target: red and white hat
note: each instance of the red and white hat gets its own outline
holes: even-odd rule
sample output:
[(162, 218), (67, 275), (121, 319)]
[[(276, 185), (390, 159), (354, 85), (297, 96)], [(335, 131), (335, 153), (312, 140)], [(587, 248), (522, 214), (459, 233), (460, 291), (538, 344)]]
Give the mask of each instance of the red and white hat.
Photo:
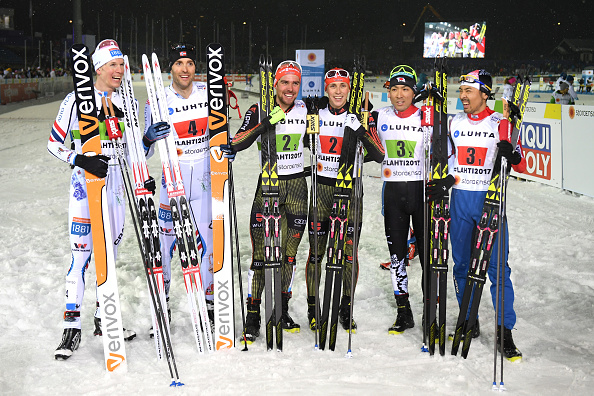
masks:
[(123, 59), (123, 55), (116, 41), (111, 39), (107, 39), (100, 42), (97, 46), (95, 51), (92, 56), (93, 63), (95, 71), (107, 63), (114, 59)]
[(296, 62), (291, 60), (282, 61), (278, 66), (276, 70), (274, 81), (274, 87), (276, 87), (278, 81), (284, 76), (290, 74), (296, 75), (300, 80), (301, 78), (302, 70), (300, 65)]

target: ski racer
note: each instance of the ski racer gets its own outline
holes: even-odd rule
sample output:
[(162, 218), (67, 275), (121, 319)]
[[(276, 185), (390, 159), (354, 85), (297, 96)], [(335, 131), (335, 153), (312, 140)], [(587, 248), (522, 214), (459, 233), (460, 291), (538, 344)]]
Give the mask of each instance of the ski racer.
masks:
[[(172, 81), (165, 91), (180, 169), (196, 235), (196, 246), (201, 257), (200, 272), (212, 330), (214, 328), (213, 259), (213, 245), (211, 199), (210, 155), (209, 149), (207, 83), (195, 82), (196, 62), (195, 45), (180, 43), (171, 47), (168, 56)], [(163, 180), (161, 185), (159, 210), (158, 214), (164, 283), (168, 301), (171, 276), (171, 262), (176, 246), (176, 239), (166, 186)], [(152, 125), (151, 106), (147, 103), (145, 107), (145, 137), (143, 141), (149, 157), (154, 153), (154, 142), (168, 135), (169, 124), (163, 122)]]
[[(392, 104), (372, 113), (372, 117), (376, 120), (378, 133), (385, 149), (385, 156), (382, 162), (382, 175), (383, 185), (382, 198), (384, 214), (384, 228), (390, 254), (390, 270), (394, 294), (398, 308), (395, 323), (387, 330), (391, 334), (399, 334), (414, 326), (413, 314), (409, 303), (408, 279), (406, 268), (406, 259), (408, 255), (408, 247), (407, 243), (411, 217), (418, 251), (423, 252), (425, 240), (424, 233), (424, 202), (423, 195), (424, 143), (428, 137), (428, 131), (422, 124), (421, 110), (413, 104), (417, 90), (417, 76), (415, 70), (406, 65), (398, 65), (391, 70), (389, 82), (390, 86), (388, 96)], [(423, 255), (419, 254), (422, 269), (424, 267)]]
[[(125, 191), (115, 151), (106, 132), (105, 119), (101, 97), (105, 92), (113, 104), (115, 115), (120, 121), (120, 128), (124, 132), (123, 121), (122, 98), (117, 90), (120, 86), (124, 72), (124, 59), (116, 41), (107, 39), (98, 44), (92, 56), (93, 65), (97, 76), (94, 86), (94, 94), (98, 112), (99, 128), (102, 145), (102, 155), (86, 156), (82, 154), (81, 138), (76, 105), (75, 92), (69, 93), (61, 104), (50, 134), (47, 148), (50, 153), (59, 159), (74, 167), (70, 180), (69, 210), (68, 221), (70, 237), (71, 260), (66, 277), (66, 308), (63, 319), (64, 330), (61, 342), (54, 354), (55, 359), (67, 360), (78, 347), (81, 339), (81, 319), (80, 314), (85, 288), (85, 277), (91, 258), (93, 247), (86, 183), (85, 171), (101, 178), (106, 177), (106, 187), (114, 253), (116, 257), (119, 244), (123, 236), (125, 213)], [(100, 307), (97, 301), (94, 317), (94, 335), (102, 335)], [(135, 337), (136, 333), (130, 330), (124, 330), (124, 338), (129, 341)], [(64, 144), (68, 135), (75, 148), (71, 149)], [(125, 132), (122, 139), (125, 146), (126, 136)], [(154, 192), (154, 179), (151, 187)]]
[[(464, 111), (456, 115), (451, 122), (450, 131), (455, 155), (451, 155), (448, 167), (451, 173), (446, 178), (433, 181), (428, 187), (427, 191), (430, 196), (437, 197), (447, 193), (448, 189), (453, 186), (450, 201), (451, 220), (450, 235), (452, 248), (453, 268), (456, 296), (460, 305), (466, 284), (466, 278), (469, 268), (473, 234), (482, 215), (483, 205), (490, 182), (492, 170), (499, 167), (501, 157), (505, 157), (516, 172), (523, 173), (526, 169), (526, 162), (523, 157), (520, 143), (514, 146), (506, 140), (500, 140), (499, 128), (507, 128), (507, 119), (501, 114), (493, 111), (486, 104), (491, 93), (492, 79), (489, 73), (482, 69), (473, 71), (460, 77), (460, 98)], [(514, 289), (510, 278), (511, 270), (507, 262), (508, 248), (508, 234), (506, 229), (505, 233), (504, 252), (505, 302), (503, 315), (499, 307), (498, 324), (504, 321), (503, 355), (510, 360), (519, 360), (523, 356), (514, 343), (511, 332), (516, 322), (516, 314), (514, 308)], [(499, 286), (499, 295), (501, 300), (501, 285), (497, 285), (497, 249), (494, 249), (489, 263), (488, 274), (491, 284), (490, 289), (494, 307), (496, 303), (496, 293)], [(473, 339), (480, 335), (478, 317), (472, 333)], [(502, 335), (498, 326), (498, 346)], [(492, 246), (497, 246), (497, 236)]]
[[(362, 141), (368, 153), (368, 158), (378, 162), (382, 160), (384, 152), (373, 121), (369, 122), (371, 126), (367, 132), (355, 115), (347, 113), (349, 105), (347, 101), (350, 90), (350, 75), (347, 70), (340, 68), (334, 68), (327, 72), (324, 79), (326, 96), (313, 106), (319, 106), (320, 133), (316, 137), (317, 156), (316, 160), (317, 172), (317, 215), (318, 223), (316, 227), (318, 235), (317, 259), (318, 269), (318, 279), (315, 278), (315, 255), (313, 213), (313, 200), (310, 204), (309, 211), (309, 243), (310, 247), (306, 273), (309, 329), (315, 330), (315, 286), (319, 281), (322, 260), (325, 255), (330, 225), (329, 217), (331, 213), (340, 157), (342, 150), (344, 131), (349, 126)], [(344, 329), (348, 331), (350, 323), (354, 331), (357, 327), (356, 322), (349, 323), (350, 313), (352, 273), (353, 267), (353, 248), (352, 241), (354, 226), (351, 219), (356, 205), (351, 205), (349, 210), (345, 252), (346, 262), (342, 277), (342, 287), (343, 293), (341, 298), (339, 320)], [(357, 262), (355, 279), (357, 278), (359, 266)], [(359, 221), (358, 227), (359, 231), (363, 222)], [(358, 209), (362, 211), (362, 202)]]
[[(288, 60), (280, 63), (276, 70), (274, 79), (275, 97), (275, 106), (268, 117), (259, 121), (259, 104), (252, 105), (246, 113), (242, 125), (228, 146), (220, 146), (230, 156), (234, 156), (235, 152), (247, 149), (269, 128), (274, 127), (276, 136), (278, 179), (279, 177), (279, 204), (281, 216), (282, 284), (282, 310), (281, 325), (284, 330), (290, 332), (300, 332), (300, 326), (289, 315), (288, 308), (295, 271), (297, 250), (304, 233), (307, 220), (307, 200), (308, 194), (304, 171), (303, 141), (306, 130), (306, 118), (307, 110), (303, 101), (297, 99), (301, 81), (301, 66), (295, 61)], [(252, 242), (252, 263), (248, 275), (248, 292), (245, 336), (248, 343), (254, 342), (259, 335), (261, 294), (264, 288), (264, 234), (261, 220), (263, 203), (261, 183), (259, 179), (251, 211), (250, 224), (250, 235)]]

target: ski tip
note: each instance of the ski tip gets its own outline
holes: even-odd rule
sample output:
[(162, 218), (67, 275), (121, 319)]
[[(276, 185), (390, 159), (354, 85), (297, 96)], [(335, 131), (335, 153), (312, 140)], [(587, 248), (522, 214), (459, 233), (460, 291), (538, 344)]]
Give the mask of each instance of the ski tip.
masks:
[(180, 387), (186, 385), (180, 381), (178, 381), (172, 380), (172, 383), (168, 386), (173, 387)]
[(421, 347), (421, 352), (428, 353), (429, 351), (426, 345), (424, 343)]
[(353, 357), (352, 351), (349, 349), (346, 354), (345, 357), (345, 358), (350, 359), (354, 358)]

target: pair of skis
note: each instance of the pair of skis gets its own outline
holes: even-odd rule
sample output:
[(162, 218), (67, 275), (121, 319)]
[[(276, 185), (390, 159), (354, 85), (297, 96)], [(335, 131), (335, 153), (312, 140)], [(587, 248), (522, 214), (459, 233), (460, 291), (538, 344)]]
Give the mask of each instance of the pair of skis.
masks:
[[(272, 126), (260, 135), (261, 143), (261, 186), (263, 203), (262, 212), (262, 220), (264, 236), (265, 303), (266, 342), (268, 351), (273, 350), (275, 344), (273, 336), (276, 332), (276, 349), (282, 352), (283, 344), (283, 339), (281, 319), (282, 313), (282, 285), (281, 272), (282, 260), (281, 235), (281, 217), (279, 205), (279, 182), (277, 170), (276, 128)], [(260, 121), (267, 117), (274, 108), (274, 94), (272, 64), (272, 58), (261, 55), (259, 60), (260, 76)]]
[[(127, 165), (123, 174), (129, 206), (143, 262), (151, 304), (151, 314), (155, 336), (155, 346), (159, 360), (166, 358), (173, 381), (171, 385), (176, 386), (183, 385), (179, 379), (171, 341), (160, 250), (159, 230), (156, 207), (151, 193), (145, 187), (145, 182), (150, 179), (142, 141), (142, 133), (140, 129), (128, 57), (124, 55), (124, 79), (120, 88), (120, 92), (123, 99), (123, 106), (127, 136), (128, 152), (135, 184), (131, 183)], [(120, 163), (126, 160), (123, 149), (118, 147), (118, 159), (121, 155)], [(120, 144), (116, 138), (116, 147)], [(135, 199), (132, 201), (132, 190)]]
[[(330, 216), (329, 237), (327, 251), (326, 273), (320, 330), (319, 348), (324, 350), (328, 339), (328, 346), (331, 351), (335, 350), (341, 295), (343, 268), (346, 264), (345, 252), (350, 206), (352, 202), (353, 181), (355, 162), (360, 163), (355, 160), (356, 154), (361, 155), (362, 151), (361, 144), (353, 130), (347, 127), (344, 132), (335, 187), (333, 195), (333, 201)], [(356, 64), (352, 77), (348, 113), (357, 115), (360, 119), (363, 100), (364, 72), (360, 64)], [(354, 224), (353, 240), (357, 240), (358, 222)], [(356, 267), (356, 254), (353, 254), (353, 274)], [(352, 311), (349, 320), (352, 322)], [(355, 242), (352, 249), (356, 248)], [(351, 301), (351, 309), (354, 302)]]
[[(214, 351), (214, 346), (200, 271), (200, 266), (196, 241), (196, 235), (192, 222), (189, 204), (187, 200), (185, 188), (180, 169), (177, 151), (173, 135), (171, 133), (168, 137), (157, 142), (162, 168), (162, 172), (167, 192), (176, 239), (176, 243), (180, 258), (189, 307), (195, 341), (200, 354)], [(144, 53), (142, 57), (145, 80), (150, 108), (153, 122), (167, 122), (172, 127), (164, 88), (161, 71), (157, 55), (152, 53), (152, 68), (147, 56)]]
[[(447, 292), (447, 278), (449, 251), (448, 244), (450, 217), (449, 208), (449, 195), (432, 202), (429, 219), (425, 220), (429, 225), (429, 232), (425, 234), (428, 242), (429, 254), (425, 252), (425, 267), (429, 270), (425, 272), (425, 304), (424, 308), (425, 326), (425, 337), (430, 355), (434, 355), (436, 338), (438, 342), (440, 355), (444, 355), (446, 335), (445, 327)], [(433, 106), (434, 115), (433, 119), (432, 150), (430, 174), (432, 180), (445, 179), (448, 175), (448, 129), (447, 106), (447, 73), (444, 57), (436, 60), (434, 86), (428, 102)], [(439, 304), (439, 322), (437, 318), (437, 308)]]
[[(471, 259), (455, 331), (451, 354), (456, 355), (463, 337), (463, 343), (461, 356), (467, 358), (472, 338), (472, 331), (476, 323), (483, 287), (485, 283), (495, 239), (502, 223), (500, 212), (501, 205), (505, 202), (505, 197), (502, 193), (502, 188), (506, 183), (509, 176), (506, 167), (501, 173), (501, 169), (493, 169), (492, 175), (484, 203), (483, 210), (472, 244)], [(500, 140), (507, 140), (516, 148), (519, 136), (525, 108), (527, 103), (530, 89), (530, 80), (526, 78), (516, 83), (512, 100), (509, 104), (511, 110), (509, 120), (513, 127), (510, 137), (507, 132), (500, 136)], [(506, 252), (500, 252), (499, 260), (503, 260), (501, 255), (505, 256)], [(502, 158), (502, 166), (507, 162)], [(498, 314), (498, 307), (496, 307), (496, 318)]]

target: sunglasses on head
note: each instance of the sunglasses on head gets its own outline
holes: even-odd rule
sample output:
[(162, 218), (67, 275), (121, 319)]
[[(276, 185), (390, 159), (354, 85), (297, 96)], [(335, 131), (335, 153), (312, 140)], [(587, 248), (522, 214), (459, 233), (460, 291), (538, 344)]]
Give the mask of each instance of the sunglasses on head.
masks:
[(417, 80), (417, 76), (415, 71), (411, 67), (404, 65), (400, 65), (395, 67), (391, 70), (389, 80), (397, 76), (407, 76), (414, 79), (415, 81)]
[(479, 78), (476, 77), (471, 75), (463, 75), (461, 76), (460, 77), (459, 82), (476, 83), (477, 83), (485, 87), (490, 91), (491, 91), (491, 87), (490, 87), (483, 82), (480, 81)]
[(293, 67), (298, 69), (300, 74), (302, 71), (301, 67), (297, 62), (293, 61), (283, 61), (278, 65), (276, 69), (275, 74), (281, 69), (284, 67)]
[(326, 79), (331, 78), (339, 77), (350, 78), (350, 76), (349, 72), (343, 69), (336, 69), (338, 70), (332, 69), (327, 72), (324, 78)]

